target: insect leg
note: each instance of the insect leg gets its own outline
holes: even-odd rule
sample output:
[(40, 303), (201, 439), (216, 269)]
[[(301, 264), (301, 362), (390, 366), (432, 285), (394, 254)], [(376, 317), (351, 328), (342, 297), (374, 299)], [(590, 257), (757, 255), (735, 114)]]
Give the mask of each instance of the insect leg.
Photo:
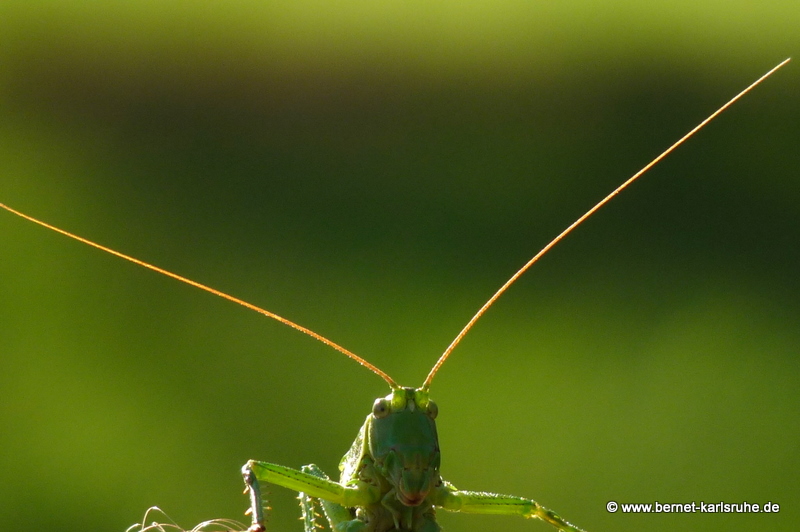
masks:
[(263, 532), (267, 529), (264, 524), (264, 506), (259, 483), (254, 472), (246, 466), (241, 469), (246, 487), (244, 492), (249, 495), (250, 501), (250, 507), (246, 514), (250, 514), (252, 518), (252, 523), (246, 532)]
[(250, 460), (242, 468), (243, 477), (249, 493), (253, 523), (248, 532), (261, 532), (265, 530), (259, 483), (266, 482), (304, 493), (306, 496), (336, 503), (344, 508), (366, 506), (378, 502), (380, 497), (378, 491), (355, 487), (346, 487), (323, 476), (270, 463)]
[[(366, 525), (363, 521), (356, 519), (349, 509), (339, 504), (323, 499), (319, 500), (330, 526), (331, 530), (353, 532), (363, 529)], [(318, 466), (312, 464), (301, 467), (301, 471), (326, 480), (331, 480)]]
[(434, 496), (434, 504), (446, 510), (458, 512), (503, 515), (519, 515), (526, 518), (537, 518), (549, 523), (563, 532), (584, 532), (583, 530), (568, 522), (552, 511), (533, 500), (515, 496), (473, 491), (461, 491), (446, 482), (442, 487), (438, 488)]
[(304, 532), (315, 532), (319, 526), (316, 520), (318, 516), (315, 499), (307, 495), (303, 492), (299, 492), (298, 496), (301, 512), (301, 521), (303, 522)]

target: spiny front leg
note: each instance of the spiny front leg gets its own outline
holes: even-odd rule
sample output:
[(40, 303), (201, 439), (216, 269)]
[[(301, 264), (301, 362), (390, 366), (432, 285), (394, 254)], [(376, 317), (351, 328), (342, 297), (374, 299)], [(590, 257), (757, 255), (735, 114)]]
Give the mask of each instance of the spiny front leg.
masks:
[[(304, 532), (317, 532), (317, 529), (322, 527), (317, 522), (318, 512), (317, 514), (316, 500), (301, 491), (298, 495), (299, 504), (301, 509), (301, 521), (303, 522)], [(306, 465), (301, 470), (305, 470)]]
[(433, 504), (449, 511), (471, 513), (505, 515), (517, 515), (527, 518), (538, 518), (552, 525), (563, 532), (586, 532), (565, 520), (553, 511), (546, 508), (533, 500), (515, 496), (481, 492), (458, 490), (447, 482), (437, 489), (433, 495)]
[(255, 474), (249, 466), (250, 462), (242, 468), (242, 473), (246, 487), (245, 494), (248, 494), (250, 499), (250, 507), (246, 514), (250, 514), (252, 518), (252, 523), (246, 532), (264, 532), (266, 529), (264, 523), (264, 508), (259, 483)]
[(246, 486), (250, 496), (250, 510), (253, 520), (248, 532), (265, 532), (263, 509), (259, 482), (266, 482), (304, 493), (308, 496), (335, 503), (345, 508), (360, 507), (376, 503), (380, 497), (378, 491), (368, 489), (364, 486), (356, 487), (346, 487), (323, 476), (319, 476), (314, 472), (302, 471), (271, 463), (250, 460), (242, 467), (242, 472)]
[[(349, 509), (341, 505), (321, 498), (319, 501), (332, 531), (341, 532), (359, 532), (365, 529), (366, 526), (364, 522), (358, 519), (354, 519)], [(301, 472), (331, 481), (331, 480), (317, 465), (312, 464), (301, 467)], [(305, 500), (312, 501), (305, 493), (301, 493), (301, 506)], [(307, 528), (306, 532), (315, 532)]]

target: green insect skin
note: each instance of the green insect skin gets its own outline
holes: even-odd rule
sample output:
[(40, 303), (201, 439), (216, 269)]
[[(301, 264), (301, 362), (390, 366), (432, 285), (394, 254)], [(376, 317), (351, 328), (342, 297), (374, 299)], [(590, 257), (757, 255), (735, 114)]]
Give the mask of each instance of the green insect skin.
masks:
[(267, 482), (299, 491), (305, 532), (315, 531), (313, 499), (318, 499), (332, 530), (340, 532), (437, 532), (442, 529), (436, 521), (436, 508), (458, 512), (510, 515), (541, 519), (566, 532), (583, 532), (531, 499), (490, 493), (458, 490), (440, 477), (440, 452), (435, 421), (439, 410), (424, 388), (394, 388), (388, 396), (376, 399), (372, 409), (354, 442), (340, 463), (341, 478), (338, 483), (327, 477), (317, 466), (309, 465), (298, 470), (279, 465), (251, 460), (243, 466), (242, 472), (250, 498), (253, 523), (248, 532), (265, 532), (263, 508), (259, 482)]

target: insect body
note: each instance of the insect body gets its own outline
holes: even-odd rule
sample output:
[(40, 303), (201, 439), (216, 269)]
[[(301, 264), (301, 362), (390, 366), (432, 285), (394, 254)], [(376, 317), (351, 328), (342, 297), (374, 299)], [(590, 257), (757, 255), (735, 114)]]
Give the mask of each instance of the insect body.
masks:
[[(253, 524), (249, 530), (253, 532), (265, 530), (260, 495), (259, 481), (274, 483), (301, 492), (301, 506), (313, 504), (308, 497), (319, 498), (332, 530), (354, 532), (382, 532), (395, 531), (434, 532), (442, 530), (436, 521), (435, 508), (473, 513), (518, 515), (529, 518), (537, 517), (565, 531), (576, 532), (581, 530), (532, 500), (520, 497), (481, 492), (459, 490), (440, 477), (440, 452), (435, 422), (438, 410), (424, 385), (420, 389), (395, 387), (388, 396), (376, 399), (372, 409), (353, 444), (340, 463), (341, 478), (338, 483), (329, 479), (315, 465), (306, 466), (299, 471), (278, 465), (250, 460), (242, 469), (251, 500)], [(314, 529), (307, 526), (307, 532)]]
[(516, 496), (459, 490), (442, 478), (440, 471), (441, 454), (436, 429), (437, 408), (429, 393), (432, 380), (456, 346), (479, 318), (519, 277), (560, 240), (617, 194), (711, 120), (788, 61), (788, 58), (745, 89), (589, 210), (554, 239), (513, 275), (477, 312), (439, 358), (419, 388), (402, 387), (384, 372), (364, 359), (322, 336), (290, 320), (214, 289), (67, 232), (1, 204), (5, 210), (89, 245), (242, 305), (288, 325), (332, 347), (366, 367), (386, 381), (392, 391), (385, 397), (376, 399), (372, 409), (354, 442), (340, 463), (341, 476), (339, 482), (329, 479), (317, 466), (309, 465), (299, 470), (265, 462), (250, 460), (242, 469), (253, 517), (249, 532), (266, 531), (260, 483), (272, 483), (300, 492), (305, 532), (311, 532), (316, 529), (314, 501), (318, 499), (332, 530), (346, 532), (435, 532), (440, 530), (435, 513), (437, 509), (460, 512), (509, 515), (542, 519), (562, 531), (577, 532), (581, 530), (531, 499)]

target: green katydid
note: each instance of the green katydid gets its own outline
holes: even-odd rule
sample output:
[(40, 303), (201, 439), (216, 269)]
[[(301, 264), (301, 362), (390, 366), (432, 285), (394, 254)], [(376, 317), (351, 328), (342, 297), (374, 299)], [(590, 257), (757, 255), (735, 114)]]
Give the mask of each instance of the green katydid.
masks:
[(563, 238), (617, 194), (750, 90), (790, 60), (787, 59), (765, 74), (720, 108), (580, 217), (542, 249), (497, 290), (463, 328), (434, 365), (420, 388), (403, 387), (376, 366), (326, 338), (290, 320), (241, 300), (55, 227), (1, 204), (3, 209), (79, 241), (242, 305), (288, 325), (330, 346), (358, 362), (385, 380), (391, 388), (389, 395), (376, 399), (357, 437), (340, 464), (341, 476), (339, 481), (332, 480), (313, 464), (298, 470), (279, 465), (251, 460), (242, 469), (253, 519), (248, 532), (266, 531), (260, 485), (263, 481), (299, 491), (305, 531), (310, 532), (316, 528), (314, 504), (318, 500), (332, 530), (343, 531), (386, 532), (395, 531), (432, 532), (442, 529), (436, 521), (436, 509), (472, 513), (512, 515), (542, 519), (562, 531), (575, 532), (582, 530), (532, 499), (491, 493), (458, 490), (440, 475), (440, 453), (435, 420), (439, 410), (429, 396), (432, 380), (459, 342), (491, 305), (529, 268)]

